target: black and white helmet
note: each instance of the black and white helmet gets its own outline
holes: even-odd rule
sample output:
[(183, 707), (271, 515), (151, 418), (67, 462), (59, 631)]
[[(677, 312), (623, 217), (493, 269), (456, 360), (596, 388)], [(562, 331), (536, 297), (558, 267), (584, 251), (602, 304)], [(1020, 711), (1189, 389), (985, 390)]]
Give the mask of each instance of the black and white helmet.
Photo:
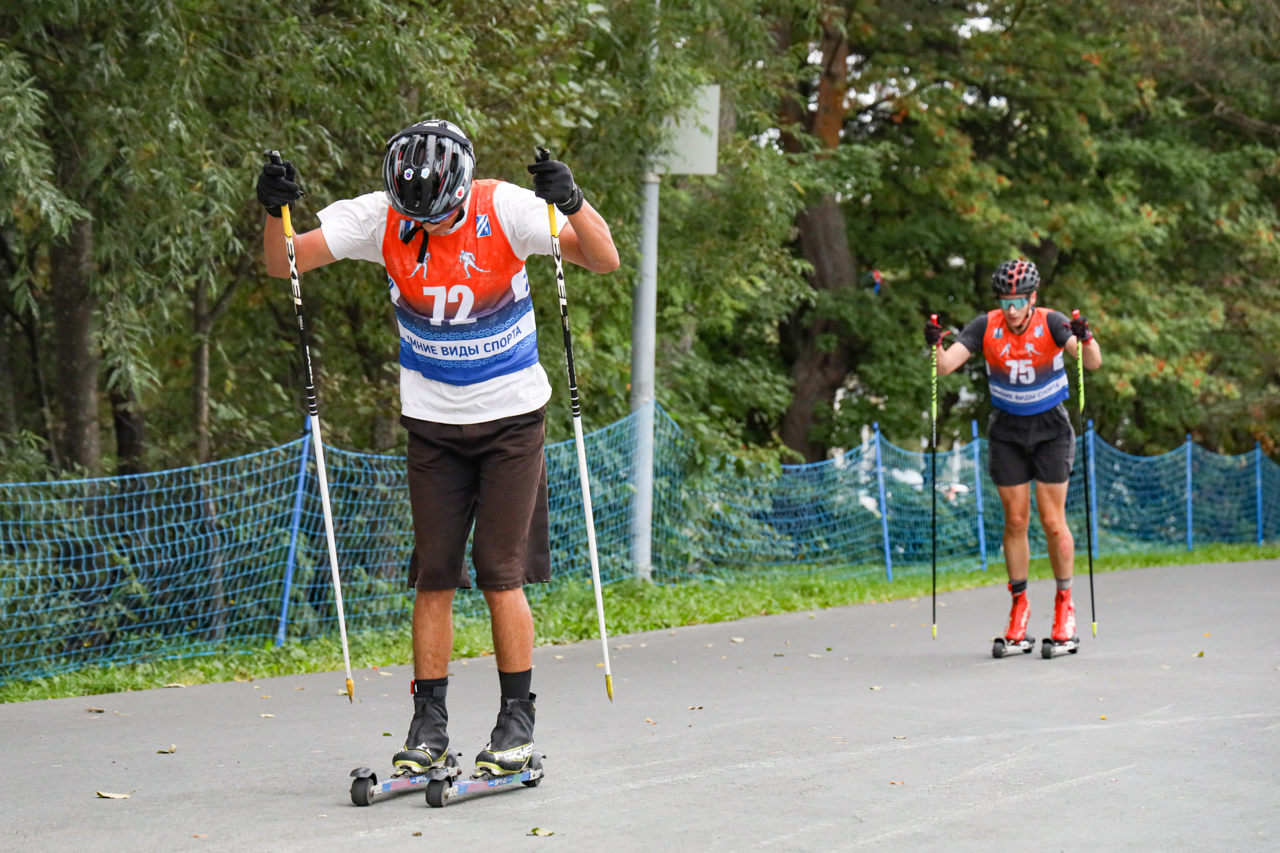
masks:
[(427, 120), (411, 125), (388, 140), (383, 170), (385, 187), (391, 206), (402, 215), (416, 219), (440, 221), (466, 205), (474, 174), (475, 162), (472, 144), (460, 127), (446, 120)]
[(1015, 296), (1026, 295), (1036, 291), (1040, 283), (1040, 278), (1037, 267), (1033, 262), (1022, 259), (1004, 261), (992, 275), (993, 290), (997, 296)]

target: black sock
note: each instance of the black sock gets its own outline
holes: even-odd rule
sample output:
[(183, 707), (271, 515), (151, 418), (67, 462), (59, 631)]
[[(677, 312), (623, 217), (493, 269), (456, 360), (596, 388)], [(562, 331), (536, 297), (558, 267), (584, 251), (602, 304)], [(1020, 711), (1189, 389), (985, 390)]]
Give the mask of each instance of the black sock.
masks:
[(499, 671), (502, 699), (509, 699), (528, 700), (531, 688), (532, 669), (521, 672), (510, 673)]
[(1011, 594), (1015, 596), (1024, 592), (1027, 587), (1027, 580), (1025, 580), (1010, 583), (1010, 588)]
[(431, 694), (434, 688), (441, 687), (447, 689), (448, 681), (448, 676), (437, 679), (415, 679), (413, 683), (412, 694), (417, 695), (427, 695)]

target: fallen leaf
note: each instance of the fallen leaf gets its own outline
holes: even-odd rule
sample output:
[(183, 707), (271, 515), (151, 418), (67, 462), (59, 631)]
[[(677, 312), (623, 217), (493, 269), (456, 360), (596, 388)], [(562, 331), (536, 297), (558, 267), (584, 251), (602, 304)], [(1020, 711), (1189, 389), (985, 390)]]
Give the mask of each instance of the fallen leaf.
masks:
[(828, 652), (833, 650), (832, 647), (826, 647), (826, 651), (828, 651)]
[(413, 831), (412, 836), (417, 837), (419, 837), (423, 834), (420, 832), (414, 832)]
[(1203, 658), (1206, 654), (1202, 651), (1201, 651), (1194, 655), (1192, 656), (1194, 657)]
[(888, 783), (891, 785), (905, 785), (905, 781), (892, 781)]
[(604, 667), (604, 663), (602, 662), (601, 662), (594, 665), (598, 668), (600, 668)]
[(643, 648), (647, 646), (647, 643), (641, 643), (639, 647)]
[(630, 644), (621, 644), (614, 647), (616, 649), (632, 648)]
[(893, 736), (895, 740), (896, 739), (905, 739), (908, 737), (906, 736)]
[(1208, 632), (1204, 632), (1203, 636), (1208, 637), (1210, 637), (1212, 633)]
[(272, 697), (269, 695), (260, 695), (260, 698), (265, 699), (269, 699)]
[(1161, 668), (1166, 669), (1170, 669), (1173, 668), (1169, 665), (1161, 665)]
[(192, 837), (197, 838), (203, 838), (207, 837), (207, 834), (199, 834), (191, 833)]
[(172, 754), (176, 753), (176, 745), (171, 744), (169, 748), (162, 748), (157, 750), (157, 754)]
[(656, 725), (656, 723), (650, 718), (646, 717), (646, 722), (652, 724), (652, 725)]
[(1106, 715), (1101, 715), (1100, 718), (1100, 720), (1105, 720), (1107, 719)]
[(96, 791), (97, 797), (108, 799), (127, 799), (135, 791), (131, 791), (127, 793), (116, 793), (100, 791)]
[(890, 626), (892, 628), (896, 628), (896, 623), (891, 623)]
[(394, 672), (382, 671), (380, 670), (378, 675), (390, 677), (394, 677)]
[(175, 683), (168, 683), (163, 686), (166, 688), (185, 688), (187, 685), (180, 683), (173, 682)]
[(736, 637), (731, 637), (731, 643), (744, 643), (746, 638)]
[(811, 658), (821, 658), (822, 654), (816, 654), (812, 653), (808, 655)]
[(879, 690), (883, 689), (882, 686), (870, 686), (869, 690)]
[(112, 712), (118, 716), (126, 717), (132, 715), (129, 713), (123, 713), (116, 711)]
[(699, 710), (703, 709), (703, 706), (688, 706), (688, 710)]
[(304, 687), (294, 687), (293, 690), (297, 691), (301, 691), (305, 689)]
[(782, 653), (774, 653), (773, 657), (774, 656), (777, 657), (781, 657), (786, 656)]
[(86, 713), (101, 714), (105, 712), (104, 709), (94, 707), (86, 708)]
[(554, 658), (558, 660), (564, 659), (563, 658), (564, 656), (562, 655), (554, 655)]
[(348, 695), (346, 690), (345, 689), (341, 689), (337, 691), (336, 690), (337, 695), (345, 697)]
[(534, 827), (527, 835), (531, 836), (546, 837), (554, 835), (554, 832), (538, 827)]
[(259, 715), (260, 717), (265, 718), (274, 718), (274, 715), (269, 713), (264, 713)]
[(384, 732), (383, 731), (382, 736), (393, 736), (392, 733), (388, 732)]

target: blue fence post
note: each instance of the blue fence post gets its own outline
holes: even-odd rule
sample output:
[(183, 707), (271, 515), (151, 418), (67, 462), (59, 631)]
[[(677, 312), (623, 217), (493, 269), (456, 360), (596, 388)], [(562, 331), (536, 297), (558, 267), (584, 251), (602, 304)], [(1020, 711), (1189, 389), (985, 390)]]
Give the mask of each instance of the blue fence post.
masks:
[(1259, 440), (1255, 445), (1255, 482), (1256, 504), (1256, 541), (1259, 546), (1263, 543), (1264, 531), (1263, 496), (1262, 471), (1262, 453)]
[(290, 542), (287, 556), (281, 603), (281, 610), (276, 641), (276, 647), (283, 645), (286, 635), (291, 588), (293, 576), (308, 462), (310, 455), (311, 429), (309, 414), (304, 421), (304, 436), (302, 444), (291, 524)]
[(875, 443), (875, 461), (882, 529), (883, 548), (887, 581), (893, 582), (890, 540), (887, 519), (887, 508), (881, 447), (882, 439), (878, 423), (873, 424)]
[(1192, 470), (1193, 450), (1192, 436), (1188, 433), (1186, 437), (1185, 449), (1186, 461), (1186, 471), (1185, 475), (1186, 483), (1185, 489), (1186, 493), (1186, 539), (1188, 552), (1193, 550), (1193, 474)]
[(1089, 481), (1089, 493), (1086, 497), (1090, 504), (1090, 522), (1092, 541), (1092, 556), (1096, 561), (1099, 556), (1098, 522), (1099, 518), (1097, 497), (1098, 481), (1096, 470), (1095, 434), (1093, 419), (1088, 419), (1087, 424), (1085, 442), (1086, 463), (1088, 467)]
[(985, 525), (982, 486), (982, 472), (980, 466), (980, 445), (977, 420), (973, 419), (971, 423), (973, 442), (973, 456), (975, 476), (975, 483), (979, 553), (982, 570), (987, 570), (987, 550), (985, 536)]

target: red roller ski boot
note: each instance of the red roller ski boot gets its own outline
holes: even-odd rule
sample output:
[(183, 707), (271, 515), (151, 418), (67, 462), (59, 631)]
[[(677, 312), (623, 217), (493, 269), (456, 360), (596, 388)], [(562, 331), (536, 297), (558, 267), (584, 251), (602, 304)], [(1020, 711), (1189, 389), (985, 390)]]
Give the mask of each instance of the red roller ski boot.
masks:
[(1035, 638), (1026, 636), (1026, 629), (1029, 617), (1029, 605), (1025, 588), (1016, 594), (1012, 594), (1012, 584), (1008, 584), (1010, 591), (1013, 596), (1009, 621), (1004, 637), (995, 639), (992, 650), (993, 657), (1001, 658), (1019, 653), (1029, 653), (1034, 649)]
[(1075, 634), (1075, 614), (1071, 588), (1057, 590), (1055, 598), (1055, 611), (1054, 622), (1051, 638), (1043, 641), (1041, 651), (1043, 658), (1048, 659), (1064, 654), (1075, 654), (1079, 647), (1079, 639)]

